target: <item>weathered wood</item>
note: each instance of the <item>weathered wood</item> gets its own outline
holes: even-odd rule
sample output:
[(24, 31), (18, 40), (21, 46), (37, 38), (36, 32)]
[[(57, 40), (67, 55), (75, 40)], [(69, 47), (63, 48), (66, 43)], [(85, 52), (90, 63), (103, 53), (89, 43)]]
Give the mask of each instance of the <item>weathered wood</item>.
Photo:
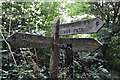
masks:
[[(46, 37), (37, 35), (22, 33), (16, 33), (11, 36), (7, 38), (7, 40), (10, 44), (16, 48), (52, 48), (52, 50), (50, 60), (50, 78), (57, 78), (59, 70), (59, 65), (58, 67), (59, 61), (59, 56), (60, 56), (59, 52), (59, 48), (66, 49), (72, 49), (74, 51), (93, 51), (97, 48), (101, 46), (102, 44), (93, 38), (59, 38), (59, 34), (62, 35), (76, 34), (93, 33), (97, 32), (102, 26), (103, 26), (104, 22), (97, 18), (93, 18), (95, 19), (92, 19), (81, 21), (71, 23), (63, 24), (60, 25), (60, 20), (58, 19), (55, 20), (53, 26), (53, 36), (51, 37)], [(67, 62), (70, 60), (66, 59)]]
[(104, 22), (98, 18), (93, 18), (95, 19), (90, 19), (76, 22), (63, 24), (60, 25), (60, 33), (58, 34), (63, 35), (77, 34), (81, 34), (94, 33), (96, 32), (103, 26)]
[(52, 46), (52, 38), (51, 37), (47, 37), (36, 35), (24, 33), (16, 33), (7, 38), (7, 40), (13, 47), (18, 48), (51, 48)]
[(102, 44), (95, 39), (93, 38), (60, 38), (59, 43), (60, 44), (64, 44), (65, 45), (69, 44), (70, 45), (71, 43), (72, 47), (72, 50), (75, 51), (91, 51), (91, 52), (100, 47)]
[[(53, 42), (51, 41), (53, 41), (52, 37), (46, 37), (37, 35), (22, 33), (16, 33), (12, 35), (8, 38), (7, 39), (7, 40), (10, 44), (16, 48), (52, 48)], [(80, 51), (91, 51), (91, 52), (100, 47), (101, 45), (102, 44), (93, 38), (60, 38), (58, 43), (58, 41), (56, 41), (56, 38), (54, 38), (55, 42), (54, 44), (57, 44), (58, 47), (62, 49), (68, 49), (72, 48), (73, 51), (79, 50)]]
[(60, 56), (59, 51), (59, 47), (57, 45), (59, 41), (59, 28), (60, 20), (59, 19), (55, 19), (53, 26), (53, 30), (52, 28), (53, 32), (53, 44), (52, 51), (50, 59), (50, 78), (57, 78), (59, 69), (58, 70), (59, 58), (59, 54)]

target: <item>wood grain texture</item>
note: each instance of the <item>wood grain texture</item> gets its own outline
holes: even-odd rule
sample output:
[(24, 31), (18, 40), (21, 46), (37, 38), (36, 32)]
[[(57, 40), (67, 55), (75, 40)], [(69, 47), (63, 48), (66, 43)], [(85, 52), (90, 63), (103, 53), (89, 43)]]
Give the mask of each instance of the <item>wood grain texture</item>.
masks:
[[(56, 42), (56, 38), (55, 37), (55, 42), (53, 42), (53, 38), (51, 37), (46, 37), (37, 35), (22, 33), (16, 33), (12, 35), (8, 38), (7, 39), (7, 40), (10, 44), (16, 48), (52, 48), (53, 46), (53, 45), (63, 49), (64, 49), (68, 48), (66, 47), (71, 48), (72, 46), (72, 50), (75, 51), (91, 51), (91, 52), (98, 48), (102, 45), (100, 42), (93, 38), (59, 38)], [(55, 44), (57, 45), (54, 45)]]
[(60, 38), (59, 44), (70, 44), (68, 45), (72, 44), (72, 50), (75, 51), (90, 51), (91, 52), (95, 50), (101, 46), (102, 44), (95, 39), (93, 38)]
[(59, 28), (60, 20), (59, 19), (55, 19), (53, 25), (53, 43), (51, 55), (50, 60), (50, 78), (57, 78), (59, 70), (59, 66), (58, 68), (59, 62), (59, 54), (60, 56), (59, 51), (59, 47), (57, 45), (59, 41)]
[(51, 37), (47, 37), (36, 35), (24, 33), (16, 33), (7, 38), (7, 40), (13, 47), (18, 48), (51, 48), (52, 46), (52, 38)]
[(94, 19), (90, 19), (76, 22), (69, 23), (63, 24), (60, 25), (60, 30), (59, 34), (61, 35), (65, 35), (78, 34), (82, 34), (95, 33), (100, 30), (104, 23), (103, 21), (98, 18), (92, 18)]

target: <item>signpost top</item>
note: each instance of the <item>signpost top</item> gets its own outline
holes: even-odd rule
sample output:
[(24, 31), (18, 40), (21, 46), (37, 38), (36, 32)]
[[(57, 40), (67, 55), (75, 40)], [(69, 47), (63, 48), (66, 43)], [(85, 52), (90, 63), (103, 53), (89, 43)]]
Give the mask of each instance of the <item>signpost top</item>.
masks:
[(69, 23), (63, 24), (60, 25), (60, 33), (58, 34), (63, 35), (79, 34), (82, 34), (95, 33), (99, 30), (101, 30), (99, 29), (103, 26), (104, 22), (98, 18), (92, 18), (94, 19), (89, 19), (81, 21)]

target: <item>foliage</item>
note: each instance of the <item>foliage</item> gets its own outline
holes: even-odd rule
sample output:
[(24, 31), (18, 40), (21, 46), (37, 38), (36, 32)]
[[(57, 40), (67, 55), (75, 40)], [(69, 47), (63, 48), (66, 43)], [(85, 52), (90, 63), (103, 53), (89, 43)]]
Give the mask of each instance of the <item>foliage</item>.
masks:
[[(99, 40), (99, 41), (103, 43), (103, 47), (102, 47), (100, 52), (99, 50), (99, 54), (103, 55), (102, 56), (98, 56), (98, 58), (102, 58), (100, 59), (104, 60), (105, 63), (103, 64), (104, 68), (108, 70), (109, 72), (110, 73), (111, 73), (113, 78), (115, 79), (117, 79), (113, 77), (116, 75), (119, 76), (118, 79), (119, 79), (120, 76), (119, 73), (120, 72), (119, 69), (120, 64), (118, 54), (119, 56), (120, 50), (119, 43), (120, 43), (119, 39), (120, 29), (119, 30), (120, 22), (119, 24), (120, 20), (119, 18), (120, 16), (120, 11), (119, 6), (120, 8), (120, 2), (114, 2), (116, 3), (111, 2), (99, 3), (101, 2), (96, 2), (94, 3), (88, 3), (91, 5), (88, 9), (87, 7), (88, 11), (87, 9), (87, 14), (88, 14), (92, 15), (91, 14), (102, 19), (105, 23), (105, 24), (101, 30), (96, 34), (92, 34), (91, 36), (93, 37), (97, 37)], [(97, 54), (96, 52), (95, 54)], [(92, 60), (92, 57), (91, 58)]]
[[(60, 3), (54, 2), (48, 3), (50, 2), (3, 2), (2, 5), (2, 35), (3, 33), (5, 38), (11, 34), (15, 32), (25, 32), (34, 34), (38, 35), (42, 35), (51, 36), (51, 26), (54, 19), (55, 18), (60, 16), (60, 13), (58, 13), (58, 10)], [(48, 63), (50, 55), (50, 50), (36, 49), (29, 49), (25, 48), (15, 49), (13, 45), (13, 47), (11, 47), (12, 51), (12, 53), (14, 56), (17, 63), (18, 64), (14, 64), (14, 62), (11, 56), (8, 48), (6, 43), (3, 40), (3, 50), (4, 52), (3, 53), (2, 78), (6, 80), (8, 79), (15, 80), (17, 79), (22, 80), (26, 80), (30, 79), (32, 80), (37, 79), (48, 78), (49, 76), (49, 63)], [(40, 32), (42, 31), (43, 33)]]
[(119, 39), (120, 35), (119, 37), (120, 31), (120, 18), (119, 20), (120, 15), (120, 11), (119, 6), (120, 8), (120, 2), (114, 2), (116, 3), (108, 2), (106, 3), (101, 3), (103, 4), (97, 3), (95, 3), (95, 5), (92, 9), (94, 10), (93, 14), (96, 15), (94, 14), (98, 15), (98, 17), (102, 18), (106, 23), (102, 29), (96, 36), (98, 36), (98, 38), (104, 45), (102, 49), (102, 53), (104, 57), (105, 61), (106, 59), (106, 64), (104, 64), (107, 68), (108, 70), (112, 72), (113, 71), (117, 72), (116, 71), (120, 72), (119, 69), (120, 63), (118, 55), (119, 55), (120, 51), (119, 43), (120, 43)]
[[(103, 28), (96, 34), (92, 34), (87, 36), (90, 37), (95, 37), (100, 40), (103, 44), (103, 47), (102, 47), (94, 52), (70, 52), (74, 54), (68, 54), (74, 57), (70, 64), (66, 66), (64, 61), (61, 62), (63, 67), (61, 68), (60, 66), (60, 69), (58, 77), (70, 80), (72, 80), (72, 78), (77, 79), (77, 78), (81, 80), (113, 80), (120, 79), (120, 75), (119, 74), (120, 70), (119, 65), (120, 67), (120, 39), (119, 41), (120, 35), (119, 37), (120, 31), (120, 11), (119, 6), (120, 8), (120, 2), (112, 3), (114, 2), (107, 2), (103, 3), (99, 2), (90, 3), (76, 2), (71, 3), (53, 2), (3, 2), (2, 5), (2, 33), (6, 39), (11, 34), (15, 32), (23, 32), (30, 33), (38, 35), (51, 36), (52, 32), (51, 27), (54, 19), (57, 18), (62, 18), (62, 23), (63, 22), (68, 22), (68, 20), (71, 22), (75, 21), (80, 20), (91, 18), (95, 16), (100, 18), (101, 19), (105, 22), (106, 22)], [(10, 53), (8, 46), (4, 40), (2, 46), (3, 46), (2, 53), (3, 57), (2, 62), (2, 79), (9, 80), (37, 80), (45, 78), (49, 78), (49, 63), (51, 52), (50, 54), (50, 49), (25, 48), (15, 49), (14, 47), (16, 46), (11, 46), (12, 53), (11, 51)], [(66, 50), (61, 50), (62, 57), (65, 58), (61, 60), (66, 60), (65, 56), (67, 55), (68, 51)], [(65, 37), (83, 37), (83, 35), (70, 35), (68, 36), (62, 36)], [(17, 63), (16, 65), (11, 54), (13, 54)], [(61, 17), (64, 15), (68, 17), (67, 21), (64, 17)], [(72, 68), (73, 70), (73, 75), (71, 72)], [(84, 17), (80, 16), (84, 14)], [(70, 56), (69, 58), (71, 59), (72, 60)]]
[[(67, 9), (68, 13), (68, 15), (75, 21), (79, 19), (84, 19), (92, 17), (98, 17), (104, 21), (105, 23), (105, 24), (101, 30), (96, 34), (91, 34), (91, 37), (96, 37), (99, 41), (103, 43), (103, 47), (100, 49), (102, 50), (91, 54), (92, 56), (86, 56), (85, 59), (87, 59), (89, 57), (89, 60), (87, 61), (92, 61), (97, 59), (98, 60), (103, 60), (104, 64), (99, 64), (100, 65), (96, 67), (100, 67), (103, 66), (103, 69), (107, 70), (110, 75), (114, 78), (113, 79), (118, 79), (120, 78), (119, 71), (120, 67), (119, 69), (120, 64), (119, 57), (120, 49), (119, 45), (120, 41), (119, 39), (120, 31), (120, 13), (120, 2), (92, 2), (86, 3), (79, 2), (75, 3), (68, 3), (70, 4), (66, 6), (70, 8)], [(95, 73), (99, 78), (100, 79), (104, 79), (104, 78), (95, 72), (98, 71), (99, 73), (99, 69), (94, 66), (95, 65), (98, 63), (94, 63), (96, 64), (91, 64), (93, 67), (88, 69), (88, 66), (87, 69), (89, 70), (93, 73)], [(85, 15), (83, 14), (88, 14), (84, 17), (80, 16), (83, 15)], [(95, 70), (97, 71), (90, 70), (93, 68), (97, 69)], [(79, 75), (87, 75), (88, 72), (87, 73)], [(77, 37), (81, 37), (79, 35), (75, 35)], [(99, 54), (98, 56), (94, 57), (94, 55), (96, 55)], [(87, 76), (85, 77), (89, 78)], [(111, 80), (113, 78), (110, 78)], [(107, 76), (109, 77), (109, 75)]]

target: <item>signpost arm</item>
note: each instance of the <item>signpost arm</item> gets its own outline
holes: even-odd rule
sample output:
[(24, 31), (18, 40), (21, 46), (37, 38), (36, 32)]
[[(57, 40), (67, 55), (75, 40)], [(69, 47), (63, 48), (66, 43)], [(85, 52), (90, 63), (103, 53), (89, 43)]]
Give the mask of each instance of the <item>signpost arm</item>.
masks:
[(59, 56), (59, 49), (57, 45), (59, 41), (59, 28), (60, 20), (59, 19), (55, 19), (53, 25), (53, 30), (52, 28), (53, 32), (53, 44), (52, 51), (50, 59), (50, 78), (57, 78), (58, 72)]

